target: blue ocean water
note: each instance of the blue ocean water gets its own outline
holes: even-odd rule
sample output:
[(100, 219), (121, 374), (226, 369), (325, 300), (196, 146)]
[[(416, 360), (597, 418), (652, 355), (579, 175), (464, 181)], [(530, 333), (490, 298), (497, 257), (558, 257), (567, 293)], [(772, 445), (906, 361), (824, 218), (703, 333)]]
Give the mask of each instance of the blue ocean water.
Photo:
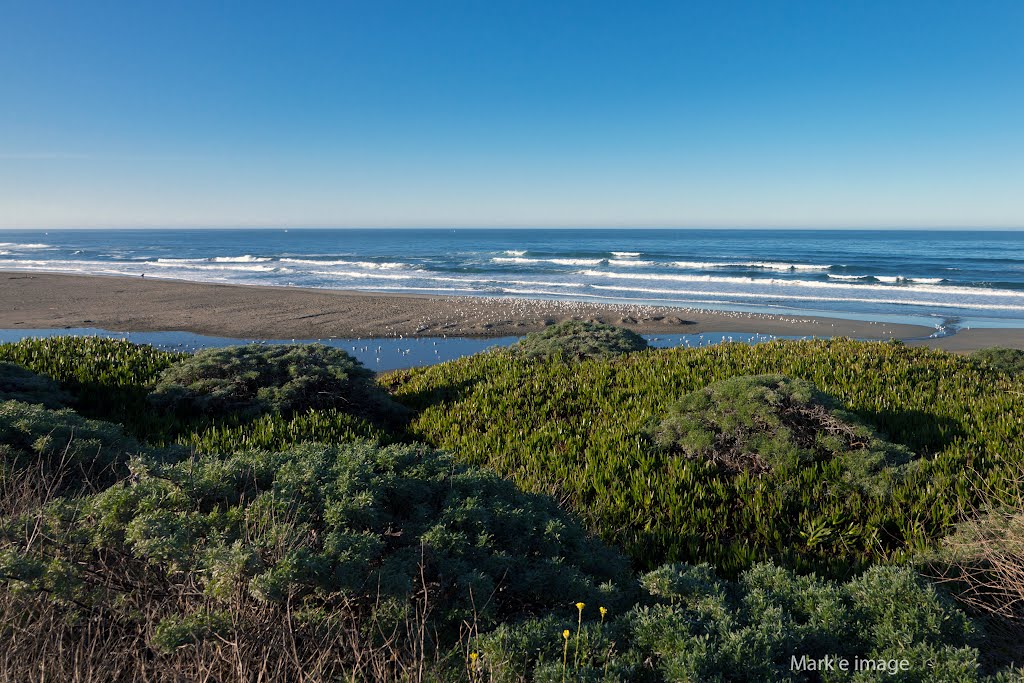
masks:
[(618, 302), (649, 302), (693, 308), (807, 314), (982, 326), (1024, 326), (1024, 232), (980, 231), (537, 229), (375, 229), (147, 230), (100, 230), (0, 231), (0, 269), (154, 277), (228, 283), (463, 295), (506, 296)]

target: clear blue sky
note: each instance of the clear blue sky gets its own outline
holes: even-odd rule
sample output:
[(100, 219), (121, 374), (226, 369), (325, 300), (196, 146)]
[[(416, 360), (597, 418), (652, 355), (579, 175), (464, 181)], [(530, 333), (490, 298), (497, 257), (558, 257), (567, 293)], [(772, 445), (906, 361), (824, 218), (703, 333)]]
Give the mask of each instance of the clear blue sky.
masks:
[(235, 225), (377, 226), (604, 225), (693, 226), (958, 226), (1024, 227), (1024, 1), (790, 0), (673, 2), (336, 1), (296, 3), (0, 0), (0, 227)]

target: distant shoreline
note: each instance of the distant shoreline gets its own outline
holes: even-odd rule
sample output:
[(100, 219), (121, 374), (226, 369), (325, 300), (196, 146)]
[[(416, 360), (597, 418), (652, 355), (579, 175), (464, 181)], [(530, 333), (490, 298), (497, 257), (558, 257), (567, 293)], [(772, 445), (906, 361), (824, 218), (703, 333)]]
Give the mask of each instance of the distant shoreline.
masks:
[(576, 301), (380, 293), (357, 291), (223, 284), (149, 278), (0, 271), (0, 329), (21, 329), (97, 327), (114, 331), (152, 332), (177, 330), (209, 335), (245, 339), (466, 336), (471, 337), (517, 336), (543, 328), (547, 324), (574, 317), (619, 325), (646, 334), (729, 332), (744, 332), (786, 336), (851, 337), (870, 339), (905, 339), (911, 342), (960, 352), (995, 345), (1024, 348), (1024, 329), (971, 329), (944, 338), (926, 339), (935, 330), (924, 326), (830, 318), (712, 311), (640, 304), (601, 304)]

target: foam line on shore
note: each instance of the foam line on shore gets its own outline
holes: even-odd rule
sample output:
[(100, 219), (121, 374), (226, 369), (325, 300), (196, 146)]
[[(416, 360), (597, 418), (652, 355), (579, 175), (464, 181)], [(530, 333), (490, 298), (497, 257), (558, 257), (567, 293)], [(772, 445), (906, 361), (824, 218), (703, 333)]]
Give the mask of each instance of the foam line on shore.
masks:
[(938, 286), (927, 284), (900, 286), (896, 287), (882, 284), (815, 281), (811, 280), (788, 280), (776, 278), (761, 278), (706, 275), (662, 274), (655, 273), (645, 274), (610, 272), (591, 270), (583, 270), (578, 273), (591, 277), (601, 277), (615, 279), (642, 280), (677, 282), (705, 282), (715, 284), (754, 284), (784, 287), (799, 287), (852, 290), (876, 290), (889, 292), (910, 291), (926, 292), (938, 294), (957, 294), (973, 296), (992, 296), (1015, 297), (1024, 300), (1024, 292), (995, 289), (978, 289), (949, 286)]

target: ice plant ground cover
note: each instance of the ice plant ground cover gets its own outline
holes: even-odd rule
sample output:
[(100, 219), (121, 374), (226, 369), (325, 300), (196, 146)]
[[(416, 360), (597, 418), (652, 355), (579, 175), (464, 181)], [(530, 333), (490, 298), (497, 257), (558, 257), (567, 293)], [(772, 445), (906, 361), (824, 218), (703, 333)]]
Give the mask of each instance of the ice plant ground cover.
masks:
[[(891, 344), (841, 340), (658, 350), (623, 347), (614, 331), (567, 326), (538, 340), (544, 353), (497, 350), (450, 363), (373, 378), (340, 352), (322, 347), (243, 347), (192, 357), (111, 340), (58, 338), (0, 345), (0, 628), (8, 646), (0, 657), (0, 678), (24, 679), (44, 661), (55, 678), (120, 680), (699, 681), (822, 680), (808, 663), (847, 661), (885, 669), (828, 672), (828, 680), (1018, 680), (1020, 617), (1011, 608), (991, 617), (976, 592), (956, 603), (968, 575), (942, 571), (947, 541), (977, 505), (1018, 507), (1024, 438), (1024, 388), (1006, 357), (974, 359)], [(1021, 556), (1003, 541), (1002, 571)], [(962, 552), (955, 567), (987, 568)]]
[[(963, 509), (972, 505), (981, 490), (998, 489), (1015, 481), (1024, 450), (1024, 396), (1018, 379), (964, 357), (897, 344), (831, 340), (718, 345), (696, 349), (651, 350), (606, 360), (574, 362), (525, 360), (499, 350), (436, 366), (387, 374), (380, 381), (417, 414), (407, 429), (412, 436), (448, 450), (466, 462), (489, 466), (528, 490), (557, 493), (604, 539), (624, 549), (638, 566), (651, 568), (664, 561), (707, 561), (730, 574), (769, 557), (797, 569), (814, 569), (839, 576), (878, 561), (901, 562), (945, 534)], [(914, 461), (882, 496), (847, 487), (848, 472), (836, 458), (808, 462), (783, 483), (771, 473), (729, 472), (708, 459), (685, 458), (657, 444), (657, 427), (689, 395), (731, 378), (769, 374), (808, 382), (834, 405), (871, 429), (881, 439), (912, 452)], [(741, 396), (725, 412), (751, 410)]]

